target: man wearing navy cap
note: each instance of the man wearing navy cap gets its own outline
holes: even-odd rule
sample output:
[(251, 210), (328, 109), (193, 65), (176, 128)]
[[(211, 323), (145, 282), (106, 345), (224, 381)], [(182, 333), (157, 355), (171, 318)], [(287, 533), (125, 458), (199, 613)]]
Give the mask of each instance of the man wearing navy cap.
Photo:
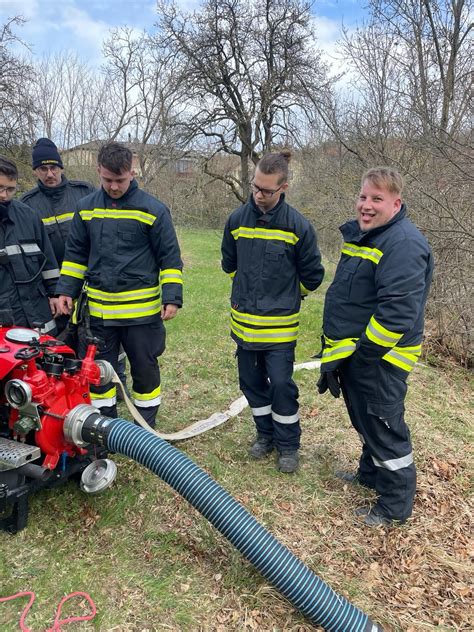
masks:
[(91, 184), (81, 181), (67, 179), (63, 172), (63, 163), (56, 146), (49, 138), (39, 138), (32, 150), (32, 168), (38, 179), (37, 186), (23, 195), (21, 201), (39, 212), (53, 247), (56, 258), (60, 266), (64, 258), (65, 243), (68, 235), (70, 226), (78, 200), (96, 190)]
[[(23, 195), (20, 201), (39, 212), (53, 247), (60, 268), (64, 259), (65, 246), (76, 207), (79, 200), (97, 189), (85, 181), (71, 180), (67, 179), (63, 171), (63, 162), (56, 146), (53, 141), (47, 138), (40, 138), (32, 148), (32, 168), (38, 179), (37, 186)], [(122, 384), (126, 388), (125, 359), (125, 354), (121, 353), (118, 372)], [(65, 315), (60, 315), (56, 317), (58, 333), (64, 331), (70, 318)], [(70, 335), (66, 340), (69, 345), (75, 347), (76, 343)]]

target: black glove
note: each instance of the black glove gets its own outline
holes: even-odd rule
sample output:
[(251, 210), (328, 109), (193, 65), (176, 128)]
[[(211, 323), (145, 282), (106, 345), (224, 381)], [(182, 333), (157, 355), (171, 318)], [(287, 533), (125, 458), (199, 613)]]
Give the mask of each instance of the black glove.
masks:
[(332, 396), (336, 398), (340, 398), (341, 389), (339, 377), (339, 373), (336, 369), (335, 371), (322, 372), (317, 384), (318, 392), (323, 395), (328, 389)]

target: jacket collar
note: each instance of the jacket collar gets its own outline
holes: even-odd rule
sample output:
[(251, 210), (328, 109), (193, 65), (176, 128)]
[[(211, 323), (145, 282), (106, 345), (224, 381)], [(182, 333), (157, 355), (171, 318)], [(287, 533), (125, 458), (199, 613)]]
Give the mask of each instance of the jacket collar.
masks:
[(54, 187), (48, 187), (44, 185), (42, 181), (38, 180), (38, 187), (41, 192), (47, 197), (53, 198), (61, 196), (68, 183), (67, 177), (63, 173), (61, 176), (61, 183)]
[(266, 223), (269, 223), (274, 215), (279, 211), (285, 202), (285, 195), (286, 194), (282, 193), (277, 204), (272, 209), (265, 213), (264, 213), (258, 208), (252, 195), (250, 195), (249, 203), (251, 208), (257, 215), (259, 219)]
[(339, 228), (345, 240), (357, 243), (367, 239), (369, 240), (374, 237), (384, 232), (397, 223), (403, 220), (406, 216), (406, 207), (403, 203), (400, 210), (388, 223), (365, 232), (360, 230), (357, 220), (353, 219), (340, 226)]
[(133, 179), (130, 184), (129, 188), (127, 190), (120, 198), (116, 199), (109, 196), (103, 188), (101, 188), (102, 193), (104, 197), (106, 204), (112, 204), (116, 207), (122, 207), (127, 204), (127, 200), (132, 196), (134, 192), (138, 190), (138, 185), (137, 180)]

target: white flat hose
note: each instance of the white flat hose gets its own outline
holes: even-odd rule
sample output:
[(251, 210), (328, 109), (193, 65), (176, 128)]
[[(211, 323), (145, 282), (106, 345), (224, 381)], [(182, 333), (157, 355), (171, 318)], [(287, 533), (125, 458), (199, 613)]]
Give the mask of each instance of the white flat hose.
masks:
[[(179, 431), (172, 433), (160, 433), (151, 427), (144, 419), (128, 396), (123, 385), (115, 371), (112, 382), (121, 390), (125, 403), (133, 418), (140, 426), (164, 440), (171, 442), (180, 441), (194, 437), (221, 425), (244, 410), (248, 406), (248, 402), (244, 395), (240, 397), (232, 403), (226, 411), (214, 413), (208, 418), (194, 423)], [(312, 370), (320, 367), (320, 360), (297, 364), (294, 365), (294, 371), (298, 371), (303, 369)]]

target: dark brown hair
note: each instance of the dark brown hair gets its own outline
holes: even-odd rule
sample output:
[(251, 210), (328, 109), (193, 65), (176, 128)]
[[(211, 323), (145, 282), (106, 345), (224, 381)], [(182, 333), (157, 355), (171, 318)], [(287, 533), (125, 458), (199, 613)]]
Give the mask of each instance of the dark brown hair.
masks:
[(0, 155), (0, 174), (2, 174), (11, 180), (18, 180), (18, 171), (16, 165), (5, 157)]
[(279, 180), (279, 184), (282, 184), (288, 180), (289, 168), (289, 163), (292, 153), (288, 150), (283, 150), (280, 152), (274, 152), (266, 154), (261, 158), (257, 165), (257, 166), (261, 173), (266, 174), (281, 174)]
[(125, 171), (130, 171), (132, 168), (133, 155), (130, 149), (119, 143), (115, 142), (111, 142), (102, 146), (98, 155), (98, 165), (101, 166), (118, 175)]

